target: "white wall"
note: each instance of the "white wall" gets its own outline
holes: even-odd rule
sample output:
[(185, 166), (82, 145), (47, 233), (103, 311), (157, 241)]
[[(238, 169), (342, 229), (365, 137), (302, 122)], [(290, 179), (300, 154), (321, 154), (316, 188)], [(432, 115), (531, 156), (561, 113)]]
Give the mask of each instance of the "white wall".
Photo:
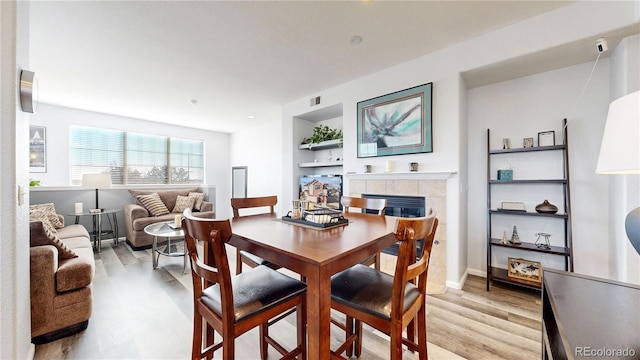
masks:
[[(216, 186), (216, 199), (228, 199), (230, 195), (230, 157), (229, 153), (230, 139), (229, 134), (147, 121), (143, 120), (99, 113), (44, 104), (40, 104), (37, 112), (32, 118), (31, 124), (45, 126), (47, 138), (47, 173), (30, 173), (31, 178), (41, 180), (43, 186), (66, 186), (71, 185), (70, 154), (70, 127), (74, 125), (96, 127), (164, 136), (168, 136), (205, 141), (205, 184)], [(223, 206), (217, 216), (227, 216)], [(216, 203), (216, 212), (219, 209)], [(189, 123), (187, 118), (184, 123)]]
[(28, 127), (30, 116), (19, 109), (18, 90), (20, 70), (29, 68), (29, 41), (17, 41), (17, 39), (28, 39), (28, 14), (29, 6), (28, 2), (0, 1), (0, 43), (2, 50), (0, 54), (0, 154), (0, 231), (0, 359), (22, 359), (33, 358), (35, 348), (30, 342), (30, 298), (28, 213), (29, 195), (25, 194), (23, 203), (18, 203), (18, 186), (28, 187), (28, 146)]
[[(595, 170), (604, 123), (609, 102), (609, 59), (601, 59), (596, 66), (593, 77), (575, 111), (571, 113), (586, 82), (594, 63), (590, 62), (570, 67), (469, 90), (468, 95), (469, 187), (469, 208), (468, 223), (469, 253), (468, 264), (470, 272), (484, 275), (486, 271), (486, 256), (477, 256), (486, 252), (486, 130), (491, 129), (491, 149), (502, 148), (502, 138), (511, 138), (512, 147), (522, 147), (522, 138), (533, 137), (537, 146), (537, 132), (555, 130), (557, 145), (562, 142), (561, 120), (568, 117), (569, 154), (575, 272), (609, 278), (609, 264), (611, 260), (607, 243), (608, 234), (607, 179), (595, 174)], [(560, 165), (550, 169), (548, 164), (558, 164), (559, 154), (527, 153), (525, 158), (513, 154), (498, 161), (510, 162), (514, 169), (514, 178), (548, 178), (550, 171), (558, 172), (556, 178), (562, 176)], [(512, 199), (503, 200), (525, 201), (530, 212), (536, 204), (546, 199), (562, 208), (562, 193), (559, 185), (512, 188), (519, 193)], [(562, 245), (562, 221), (553, 219), (541, 220), (537, 218), (524, 221), (525, 225), (518, 227), (521, 241), (535, 242), (537, 232), (547, 232), (552, 234), (552, 245)], [(543, 266), (563, 268), (563, 257), (527, 252), (496, 249), (497, 255), (494, 264), (505, 269), (507, 256), (524, 258), (543, 262)], [(522, 219), (508, 219), (512, 224), (505, 224), (509, 230), (515, 222), (522, 224)], [(504, 225), (494, 220), (493, 228)]]
[[(231, 159), (228, 169), (224, 169), (226, 176), (231, 177), (231, 166), (247, 166), (248, 175), (247, 188), (247, 197), (253, 197), (274, 195), (278, 196), (277, 212), (283, 211), (282, 202), (282, 179), (280, 175), (282, 171), (282, 122), (277, 118), (272, 119), (261, 119), (260, 124), (237, 132), (231, 135), (230, 155)], [(231, 215), (230, 196), (218, 200), (221, 209), (226, 209)], [(248, 214), (251, 210), (246, 210), (241, 214)]]

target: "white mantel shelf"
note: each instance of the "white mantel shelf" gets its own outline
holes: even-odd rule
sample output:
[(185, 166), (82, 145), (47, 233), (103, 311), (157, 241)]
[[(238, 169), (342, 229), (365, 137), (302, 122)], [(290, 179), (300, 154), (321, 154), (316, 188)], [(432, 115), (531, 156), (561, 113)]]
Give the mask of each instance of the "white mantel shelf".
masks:
[(359, 173), (347, 172), (343, 176), (353, 179), (382, 179), (380, 180), (389, 179), (411, 179), (434, 180), (446, 180), (458, 172), (455, 171), (420, 171), (416, 172), (387, 172), (365, 173)]

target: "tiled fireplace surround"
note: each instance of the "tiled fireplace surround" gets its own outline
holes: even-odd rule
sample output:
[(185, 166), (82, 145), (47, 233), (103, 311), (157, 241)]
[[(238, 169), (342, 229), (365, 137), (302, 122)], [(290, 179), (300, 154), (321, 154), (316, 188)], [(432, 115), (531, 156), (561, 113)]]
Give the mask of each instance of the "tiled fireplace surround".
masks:
[[(369, 177), (360, 175), (352, 178), (347, 177), (349, 196), (360, 196), (364, 193), (373, 194), (416, 196), (424, 196), (426, 200), (426, 208), (433, 208), (436, 213), (439, 222), (430, 259), (427, 292), (432, 293), (442, 293), (446, 291), (446, 216), (446, 180), (404, 179), (380, 179), (373, 175)], [(394, 270), (396, 257), (391, 255), (381, 254), (381, 269), (390, 272)]]

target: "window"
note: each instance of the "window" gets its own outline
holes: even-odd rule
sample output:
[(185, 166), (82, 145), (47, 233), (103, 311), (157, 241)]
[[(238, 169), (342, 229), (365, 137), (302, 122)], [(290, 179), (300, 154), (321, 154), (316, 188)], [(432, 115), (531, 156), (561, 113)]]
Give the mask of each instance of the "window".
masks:
[(110, 172), (113, 184), (202, 184), (204, 180), (204, 145), (202, 141), (190, 140), (96, 128), (72, 126), (71, 131), (71, 178), (72, 184), (81, 184), (82, 174)]
[(187, 184), (202, 183), (204, 179), (204, 159), (203, 146), (201, 141), (188, 140), (184, 139), (171, 138), (169, 149), (171, 177), (171, 183), (176, 184)]

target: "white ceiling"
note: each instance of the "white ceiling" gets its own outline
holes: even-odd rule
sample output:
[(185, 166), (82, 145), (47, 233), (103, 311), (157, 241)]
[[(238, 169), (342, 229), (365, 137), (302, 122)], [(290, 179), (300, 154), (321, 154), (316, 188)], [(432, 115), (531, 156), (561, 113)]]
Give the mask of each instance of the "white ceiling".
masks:
[[(40, 102), (124, 116), (226, 132), (278, 117), (281, 105), (383, 69), (438, 50), (570, 3), (558, 1), (253, 1), (246, 2), (181, 1), (35, 1), (30, 3), (30, 69), (38, 74)], [(354, 34), (364, 38), (359, 45), (350, 45), (349, 40)], [(470, 80), (483, 81), (483, 74), (468, 74)]]

